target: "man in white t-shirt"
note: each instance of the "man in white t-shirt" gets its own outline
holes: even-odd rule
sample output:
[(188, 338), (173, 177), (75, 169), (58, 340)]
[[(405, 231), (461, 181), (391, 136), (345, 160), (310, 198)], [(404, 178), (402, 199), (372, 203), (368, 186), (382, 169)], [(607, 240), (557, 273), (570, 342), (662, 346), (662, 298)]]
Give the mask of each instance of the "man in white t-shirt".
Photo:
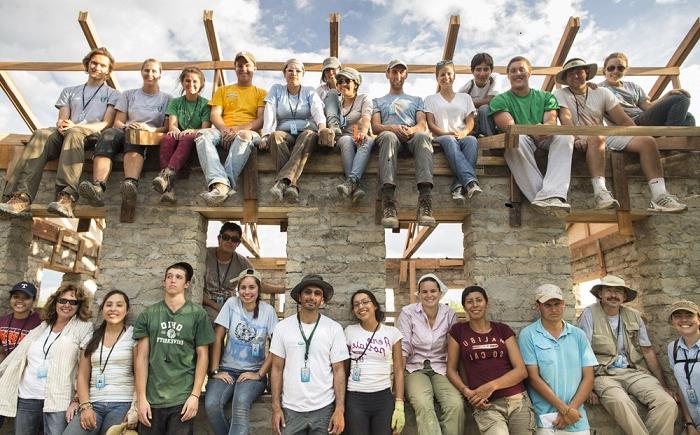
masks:
[(344, 363), (349, 357), (344, 334), (340, 324), (319, 313), (319, 307), (333, 297), (333, 287), (319, 275), (306, 275), (292, 290), (290, 295), (298, 304), (298, 313), (281, 321), (275, 329), (270, 347), (272, 358), (271, 379), (272, 401), (272, 421), (273, 431), (278, 434), (341, 434), (344, 429), (345, 395), (346, 379)]
[[(649, 211), (662, 212), (681, 212), (686, 210), (687, 206), (678, 202), (677, 198), (667, 192), (658, 147), (654, 138), (650, 136), (576, 136), (574, 144), (575, 148), (586, 152), (586, 159), (593, 187), (596, 209), (617, 208), (619, 204), (607, 189), (605, 183), (605, 150), (634, 152), (639, 154), (641, 168), (647, 179), (652, 194)], [(612, 92), (608, 88), (591, 86), (586, 80), (595, 77), (597, 67), (596, 63), (588, 64), (580, 58), (574, 58), (567, 61), (556, 76), (556, 82), (569, 87), (557, 89), (553, 93), (560, 107), (559, 116), (562, 125), (591, 126), (602, 126), (604, 118), (608, 118), (618, 126), (635, 126), (634, 122), (625, 112)]]

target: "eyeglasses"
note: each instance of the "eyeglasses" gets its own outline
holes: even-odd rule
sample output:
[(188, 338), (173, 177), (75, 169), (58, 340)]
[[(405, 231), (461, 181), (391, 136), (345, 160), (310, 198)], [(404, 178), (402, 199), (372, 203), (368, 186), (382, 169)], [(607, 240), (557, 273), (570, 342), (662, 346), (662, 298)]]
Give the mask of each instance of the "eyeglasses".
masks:
[(219, 236), (222, 240), (228, 242), (239, 243), (241, 240), (241, 238), (237, 236), (231, 236), (224, 234), (223, 234)]
[(359, 301), (353, 304), (353, 308), (355, 309), (359, 308), (363, 306), (367, 306), (371, 304), (373, 302), (369, 299), (365, 299), (361, 301)]
[(606, 67), (606, 71), (608, 72), (612, 72), (616, 70), (619, 72), (622, 72), (626, 70), (626, 66), (622, 65), (610, 65)]
[(348, 84), (349, 82), (349, 80), (343, 77), (337, 79), (337, 84)]
[(80, 301), (76, 299), (70, 299), (62, 298), (58, 298), (57, 300), (57, 304), (66, 305), (76, 306), (80, 304)]

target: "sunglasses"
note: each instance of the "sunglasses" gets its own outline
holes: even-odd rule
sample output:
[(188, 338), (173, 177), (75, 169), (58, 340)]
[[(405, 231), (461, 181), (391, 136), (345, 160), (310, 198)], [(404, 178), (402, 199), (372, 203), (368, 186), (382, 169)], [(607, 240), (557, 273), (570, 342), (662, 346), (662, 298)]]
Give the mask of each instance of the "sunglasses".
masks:
[(57, 303), (63, 305), (67, 305), (76, 306), (80, 304), (80, 300), (62, 298), (58, 298), (57, 301)]
[(610, 65), (606, 67), (606, 71), (611, 72), (615, 71), (616, 69), (618, 72), (622, 72), (626, 70), (626, 67), (623, 65)]
[(225, 234), (218, 236), (224, 241), (229, 242), (238, 243), (241, 241), (240, 237), (236, 236), (230, 236)]
[(341, 77), (342, 78), (338, 78), (337, 81), (338, 84), (348, 84), (349, 82), (349, 80), (345, 78)]

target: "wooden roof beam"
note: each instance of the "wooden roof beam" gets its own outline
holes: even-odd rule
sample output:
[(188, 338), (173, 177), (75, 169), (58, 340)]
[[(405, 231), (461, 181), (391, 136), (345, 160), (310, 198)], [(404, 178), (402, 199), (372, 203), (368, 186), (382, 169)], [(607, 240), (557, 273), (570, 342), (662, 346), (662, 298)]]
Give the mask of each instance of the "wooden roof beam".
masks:
[[(580, 21), (579, 17), (570, 17), (565, 28), (554, 56), (550, 65), (553, 67), (563, 65), (567, 57), (572, 46), (577, 33), (580, 28)], [(555, 77), (552, 75), (548, 75), (544, 81), (541, 89), (548, 92), (553, 89), (555, 82)]]
[(419, 228), (418, 223), (410, 223), (406, 242), (406, 246), (403, 254), (403, 258), (406, 259), (410, 258), (420, 247), (435, 229), (437, 226)]
[[(213, 61), (221, 61), (221, 53), (217, 34), (216, 33), (213, 20), (213, 10), (204, 10), (203, 15), (203, 22), (209, 47), (211, 55)], [(216, 91), (217, 87), (226, 85), (226, 78), (223, 69), (215, 69), (212, 95)]]
[(38, 120), (34, 114), (12, 79), (9, 73), (4, 71), (0, 71), (0, 86), (22, 119), (31, 131), (33, 132), (38, 128), (39, 124)]
[[(79, 13), (78, 22), (81, 28), (91, 50), (103, 46), (101, 42), (94, 29), (94, 26), (91, 20), (87, 11), (80, 11)], [(107, 80), (108, 84), (115, 89), (119, 90), (120, 88), (116, 78), (110, 75)]]
[(248, 251), (256, 258), (261, 258), (260, 249), (260, 244), (258, 236), (257, 227), (257, 223), (245, 223), (244, 226), (241, 241)]
[(340, 13), (331, 13), (329, 16), (329, 38), (330, 56), (338, 58), (339, 56), (339, 35)]
[[(667, 63), (667, 66), (678, 67), (683, 63), (693, 49), (700, 38), (700, 18), (697, 18), (689, 31)], [(648, 94), (649, 97), (652, 101), (660, 97), (671, 79), (671, 77), (669, 76), (664, 75), (659, 77), (652, 87)]]
[(445, 44), (443, 52), (442, 60), (453, 60), (456, 47), (457, 39), (459, 33), (460, 23), (460, 15), (452, 15), (447, 30)]

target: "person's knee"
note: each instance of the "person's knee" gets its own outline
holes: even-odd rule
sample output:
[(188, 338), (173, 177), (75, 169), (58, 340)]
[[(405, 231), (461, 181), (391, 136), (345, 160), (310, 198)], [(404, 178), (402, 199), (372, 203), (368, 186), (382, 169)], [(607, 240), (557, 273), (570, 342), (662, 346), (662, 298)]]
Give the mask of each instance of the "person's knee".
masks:
[(604, 152), (605, 150), (605, 137), (603, 136), (592, 135), (587, 137), (587, 145), (589, 151), (593, 151)]
[(397, 136), (394, 132), (390, 131), (382, 131), (377, 137), (375, 141), (378, 144), (382, 147), (389, 145), (394, 145), (398, 144), (399, 140)]
[(414, 135), (413, 139), (423, 150), (428, 150), (432, 153), (433, 148), (432, 145), (431, 137), (428, 133), (420, 132)]

